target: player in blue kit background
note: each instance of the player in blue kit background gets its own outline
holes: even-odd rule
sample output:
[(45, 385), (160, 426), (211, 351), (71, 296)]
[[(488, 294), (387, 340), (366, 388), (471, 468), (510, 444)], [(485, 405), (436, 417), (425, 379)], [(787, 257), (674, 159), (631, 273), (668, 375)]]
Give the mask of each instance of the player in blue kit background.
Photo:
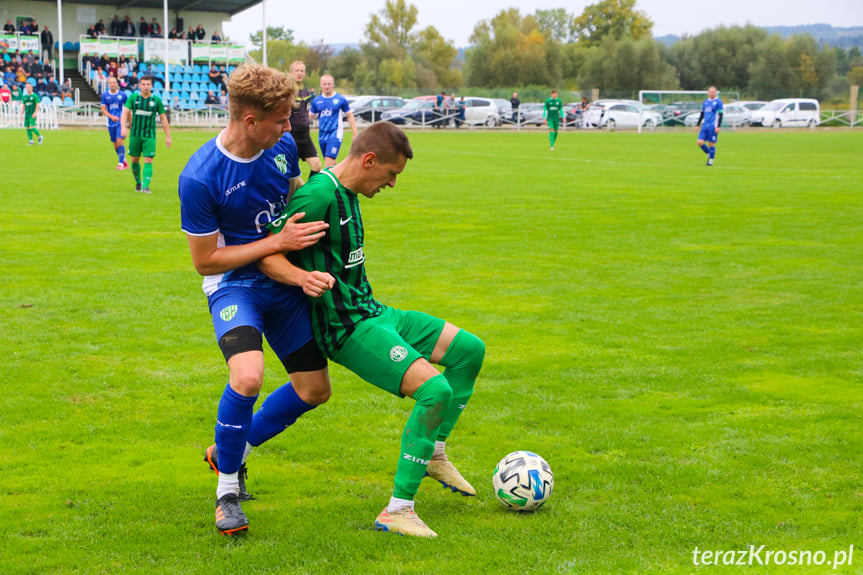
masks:
[(108, 80), (108, 91), (102, 93), (101, 98), (101, 111), (103, 115), (107, 117), (107, 124), (110, 137), (118, 157), (118, 161), (117, 170), (123, 170), (129, 167), (125, 160), (125, 148), (121, 128), (121, 119), (124, 105), (126, 101), (127, 97), (125, 93), (119, 90), (119, 85), (117, 79), (111, 75)]
[[(206, 450), (205, 460), (218, 475), (215, 516), (217, 529), (225, 535), (245, 531), (249, 524), (240, 504), (252, 498), (245, 489), (245, 460), (252, 449), (285, 430), (304, 413), (327, 401), (331, 392), (326, 360), (313, 339), (306, 296), (318, 297), (333, 286), (333, 277), (292, 267), (289, 285), (275, 282), (259, 271), (256, 262), (269, 255), (302, 249), (318, 242), (328, 225), (324, 222), (294, 223), (305, 214), (291, 218), (291, 229), (269, 236), (265, 225), (282, 213), (292, 192), (302, 185), (295, 142), (289, 133), (291, 109), (296, 92), (294, 82), (283, 73), (254, 64), (235, 69), (228, 81), (229, 125), (215, 138), (202, 146), (190, 159), (179, 178), (182, 229), (186, 233), (195, 269), (205, 277), (203, 284), (218, 342), (229, 369), (229, 382), (222, 394), (216, 417), (215, 443)], [(256, 414), (252, 411), (262, 385), (264, 370), (263, 334), (292, 379), (269, 394)]]
[(325, 167), (331, 167), (335, 165), (343, 139), (343, 112), (351, 128), (353, 137), (357, 136), (356, 120), (345, 97), (334, 91), (334, 78), (330, 75), (325, 75), (321, 77), (320, 83), (322, 94), (314, 98), (309, 108), (309, 116), (318, 119), (319, 127), (319, 146), (325, 157)]
[(717, 97), (717, 87), (711, 86), (708, 91), (708, 98), (702, 103), (702, 110), (696, 128), (699, 134), (697, 144), (708, 156), (707, 166), (712, 166), (714, 162), (716, 152), (715, 148), (720, 130), (724, 109), (722, 100)]

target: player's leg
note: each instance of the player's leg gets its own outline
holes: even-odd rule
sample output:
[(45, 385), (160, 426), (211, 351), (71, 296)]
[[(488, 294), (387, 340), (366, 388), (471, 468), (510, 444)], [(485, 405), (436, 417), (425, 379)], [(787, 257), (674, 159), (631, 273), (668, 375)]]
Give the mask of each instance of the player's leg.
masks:
[(485, 345), (478, 337), (447, 322), (424, 313), (412, 311), (404, 311), (388, 308), (386, 313), (395, 316), (399, 333), (413, 347), (431, 362), (446, 367), (443, 374), (453, 391), (453, 398), (450, 406), (444, 415), (443, 422), (436, 438), (434, 454), (427, 470), (428, 475), (453, 491), (466, 495), (475, 495), (476, 491), (448, 459), (445, 449), (446, 442), (458, 419), (473, 393), (475, 382), (485, 357)]
[(342, 142), (342, 141), (336, 138), (333, 138), (325, 142), (326, 146), (321, 149), (326, 151), (324, 152), (325, 160), (325, 167), (331, 167), (336, 165), (336, 160), (338, 156)]
[(143, 148), (143, 142), (141, 138), (134, 136), (130, 136), (129, 141), (129, 160), (131, 164), (132, 172), (136, 185), (135, 190), (140, 192), (142, 183), (141, 176), (141, 172), (140, 159)]
[(716, 146), (718, 139), (718, 134), (713, 130), (709, 142), (708, 162), (707, 165), (712, 166), (714, 162), (716, 153)]
[(309, 178), (315, 174), (321, 171), (322, 167), (320, 159), (312, 141), (309, 132), (303, 131), (295, 134), (295, 140), (298, 150), (298, 156), (308, 163), (310, 170)]
[(142, 192), (146, 193), (150, 193), (150, 184), (152, 179), (153, 169), (153, 162), (156, 150), (156, 138), (148, 138), (143, 141), (143, 148), (142, 152), (144, 165), (143, 166), (143, 174), (142, 181), (143, 187)]
[[(39, 144), (42, 144), (43, 138), (39, 131), (36, 127), (36, 119), (32, 117), (30, 119), (30, 123), (32, 134), (36, 136)], [(32, 136), (31, 139), (32, 141)]]
[(240, 506), (241, 488), (240, 484), (244, 453), (253, 418), (253, 408), (263, 381), (264, 367), (261, 308), (260, 297), (249, 290), (223, 288), (210, 296), (209, 305), (218, 342), (230, 372), (229, 383), (223, 391), (218, 408), (215, 432), (215, 446), (218, 452), (216, 467), (219, 473), (217, 491), (216, 526), (224, 535), (248, 529), (248, 521)]
[(699, 132), (697, 140), (697, 145), (705, 154), (709, 154), (709, 149), (705, 142), (709, 139), (709, 135), (707, 132), (706, 126), (702, 126)]
[(320, 159), (318, 155), (307, 157), (302, 159), (308, 163), (311, 171), (310, 173), (310, 177), (316, 173), (319, 173), (322, 169), (322, 165)]
[(415, 404), (402, 434), (401, 449), (395, 477), (393, 495), (388, 505), (375, 521), (375, 529), (431, 538), (437, 535), (414, 514), (413, 502), (434, 450), (434, 441), (452, 398), (452, 391), (445, 378), (416, 350), (402, 338), (386, 318), (376, 317), (361, 321), (333, 359), (367, 381), (395, 395), (414, 397)]

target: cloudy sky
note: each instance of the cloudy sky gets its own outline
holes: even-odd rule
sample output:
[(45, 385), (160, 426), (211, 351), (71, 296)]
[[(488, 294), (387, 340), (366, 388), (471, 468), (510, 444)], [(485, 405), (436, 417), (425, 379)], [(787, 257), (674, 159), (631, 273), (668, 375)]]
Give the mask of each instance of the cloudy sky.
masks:
[[(720, 25), (741, 25), (749, 22), (761, 26), (824, 23), (836, 26), (863, 26), (863, 0), (709, 0), (638, 0), (637, 8), (647, 13), (654, 23), (654, 35), (694, 33)], [(305, 0), (267, 0), (267, 19), (271, 26), (283, 26), (294, 30), (296, 39), (312, 42), (323, 40), (327, 43), (359, 43), (363, 37), (363, 29), (371, 13), (383, 8), (385, 0), (358, 1), (354, 0), (329, 0), (325, 3)], [(448, 39), (452, 39), (457, 47), (466, 46), (476, 21), (491, 17), (504, 7), (517, 5), (523, 13), (531, 13), (535, 10), (562, 7), (573, 13), (578, 13), (596, 0), (521, 0), (517, 3), (473, 2), (462, 0), (408, 0), (419, 8), (419, 27), (433, 25)], [(224, 30), (234, 40), (247, 42), (249, 34), (261, 28), (263, 8), (259, 5), (235, 16)]]

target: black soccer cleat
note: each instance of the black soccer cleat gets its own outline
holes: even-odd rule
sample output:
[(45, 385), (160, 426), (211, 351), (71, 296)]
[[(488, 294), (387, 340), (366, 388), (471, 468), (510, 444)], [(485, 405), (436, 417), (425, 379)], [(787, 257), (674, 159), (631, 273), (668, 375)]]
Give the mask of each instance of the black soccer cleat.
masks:
[(140, 192), (142, 191), (142, 187), (141, 184), (136, 184), (135, 188), (135, 192)]
[(247, 530), (249, 525), (248, 519), (242, 510), (238, 497), (232, 493), (224, 496), (217, 501), (215, 511), (215, 517), (216, 527), (222, 535), (233, 535)]
[[(238, 471), (239, 489), (238, 500), (242, 502), (256, 500), (256, 498), (248, 493), (246, 489), (247, 468), (244, 462)], [(214, 444), (206, 449), (204, 460), (209, 465), (210, 469), (219, 475), (218, 464), (218, 455), (217, 446)]]

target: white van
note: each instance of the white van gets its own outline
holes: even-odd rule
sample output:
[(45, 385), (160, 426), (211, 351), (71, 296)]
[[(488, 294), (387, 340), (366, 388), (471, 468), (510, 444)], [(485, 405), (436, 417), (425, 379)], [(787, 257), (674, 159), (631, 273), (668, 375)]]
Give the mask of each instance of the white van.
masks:
[(810, 99), (791, 98), (774, 100), (770, 102), (762, 108), (752, 113), (752, 124), (775, 128), (788, 127), (806, 127), (815, 128), (820, 122), (820, 106), (818, 100)]

